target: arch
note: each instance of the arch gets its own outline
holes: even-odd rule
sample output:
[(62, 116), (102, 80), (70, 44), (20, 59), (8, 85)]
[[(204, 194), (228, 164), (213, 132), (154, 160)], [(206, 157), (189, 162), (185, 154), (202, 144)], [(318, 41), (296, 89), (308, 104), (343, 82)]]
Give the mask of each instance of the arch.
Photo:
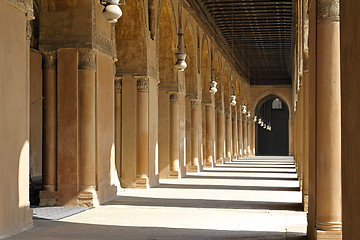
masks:
[[(175, 30), (175, 34), (176, 34), (177, 24), (177, 17), (175, 9), (173, 0), (160, 0), (158, 6), (158, 13), (156, 19), (156, 24), (157, 34), (159, 31), (161, 22), (160, 20), (163, 13), (163, 10), (166, 9), (170, 12), (170, 14), (172, 21), (167, 22), (169, 23), (168, 24), (173, 26)], [(164, 9), (164, 5), (168, 5), (165, 7)], [(172, 22), (172, 25), (171, 23)]]
[(176, 69), (174, 68), (175, 58), (175, 54), (177, 50), (177, 44), (176, 25), (172, 24), (174, 21), (174, 17), (173, 4), (171, 0), (162, 0), (162, 7), (160, 11), (158, 31), (158, 42), (157, 46), (158, 50), (158, 59), (159, 73), (160, 87), (175, 88), (175, 86), (177, 90), (177, 82)]
[(205, 104), (206, 103), (210, 102), (211, 97), (209, 91), (208, 91), (211, 74), (211, 63), (210, 56), (211, 58), (210, 47), (208, 41), (203, 39), (202, 43), (201, 54), (201, 72), (200, 70), (201, 76), (201, 82), (202, 96), (202, 100)]
[(277, 110), (272, 109), (272, 101), (277, 98), (284, 102), (280, 97), (272, 94), (266, 96), (259, 101), (255, 109), (255, 114), (262, 117), (263, 119), (265, 118), (267, 125), (270, 121), (273, 130), (269, 131), (256, 124), (255, 127), (255, 135), (256, 155), (287, 156), (289, 155), (290, 143), (290, 138), (289, 140), (290, 132), (290, 126), (289, 122), (290, 110), (287, 104), (284, 105), (283, 109)]
[(126, 6), (126, 12), (115, 26), (115, 32), (117, 55), (118, 60), (116, 63), (117, 72), (146, 72), (147, 64), (146, 57), (146, 27), (146, 17), (144, 9), (144, 5), (142, 1), (129, 1)]
[(197, 98), (197, 85), (198, 87), (197, 80), (197, 60), (198, 62), (196, 55), (196, 41), (194, 29), (191, 22), (189, 17), (187, 22), (186, 22), (184, 34), (184, 48), (185, 52), (187, 55), (186, 61), (188, 66), (186, 70), (185, 71), (185, 78), (186, 94), (193, 98)]
[(250, 107), (252, 114), (255, 113), (256, 108), (258, 105), (258, 103), (268, 96), (273, 95), (277, 96), (278, 97), (284, 102), (286, 103), (287, 107), (289, 110), (289, 118), (290, 120), (292, 116), (291, 111), (292, 107), (291, 100), (284, 94), (274, 89), (267, 89), (259, 94), (252, 103), (251, 108)]

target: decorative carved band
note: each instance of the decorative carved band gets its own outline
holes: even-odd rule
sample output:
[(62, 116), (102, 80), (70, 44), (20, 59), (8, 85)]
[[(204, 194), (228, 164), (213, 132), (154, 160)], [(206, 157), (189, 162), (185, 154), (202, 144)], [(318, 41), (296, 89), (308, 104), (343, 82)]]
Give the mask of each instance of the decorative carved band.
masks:
[(213, 109), (214, 105), (212, 104), (205, 104), (205, 107), (206, 111), (211, 111)]
[(171, 93), (170, 96), (170, 103), (178, 103), (179, 101), (179, 97), (178, 93)]
[(26, 16), (29, 20), (33, 20), (34, 18), (33, 4), (33, 0), (6, 0), (4, 1), (10, 4), (16, 8), (22, 11), (26, 14)]
[(342, 231), (342, 223), (340, 222), (316, 222), (316, 229), (322, 231)]
[(318, 0), (317, 3), (317, 16), (318, 20), (323, 21), (339, 21), (340, 7), (339, 0)]
[(51, 51), (49, 52), (45, 52), (43, 55), (43, 65), (44, 69), (56, 69), (57, 65), (57, 52), (55, 51)]
[(149, 81), (147, 77), (140, 77), (142, 78), (137, 78), (137, 91), (140, 92), (146, 92), (146, 94), (149, 90)]
[(191, 108), (196, 109), (194, 108), (198, 108), (199, 100), (197, 99), (191, 99)]
[(114, 82), (114, 92), (117, 93), (121, 93), (122, 91), (122, 78), (116, 78)]
[(78, 69), (83, 70), (95, 70), (96, 68), (95, 52), (91, 49), (85, 48), (81, 49), (78, 49)]

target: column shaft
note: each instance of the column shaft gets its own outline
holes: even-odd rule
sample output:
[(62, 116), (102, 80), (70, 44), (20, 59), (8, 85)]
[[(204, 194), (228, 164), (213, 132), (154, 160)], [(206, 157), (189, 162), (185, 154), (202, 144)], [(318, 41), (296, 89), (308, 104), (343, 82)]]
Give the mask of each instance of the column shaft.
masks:
[(198, 172), (200, 171), (199, 164), (200, 159), (199, 156), (199, 129), (198, 131), (199, 125), (199, 100), (197, 99), (192, 99), (191, 102), (191, 160), (190, 171), (193, 172)]
[(225, 114), (226, 132), (226, 140), (225, 144), (226, 146), (226, 156), (225, 161), (228, 162), (230, 161), (232, 156), (231, 145), (232, 138), (231, 115), (229, 111), (228, 110)]
[(122, 152), (121, 150), (122, 146), (121, 142), (122, 136), (122, 92), (121, 94), (122, 88), (122, 82), (120, 78), (119, 78), (117, 79), (116, 79), (114, 84), (115, 98), (115, 162), (118, 175), (120, 179), (122, 175), (122, 160), (121, 162), (122, 156)]
[(225, 134), (225, 120), (224, 111), (222, 110), (218, 110), (217, 113), (217, 137), (216, 142), (217, 152), (216, 150), (217, 156), (216, 163), (219, 164), (223, 164), (224, 160), (224, 156)]
[(79, 49), (78, 56), (79, 66), (78, 75), (79, 113), (78, 111), (79, 118), (79, 122), (78, 126), (79, 136), (78, 135), (79, 143), (78, 163), (79, 169), (79, 191), (94, 191), (96, 188), (95, 166), (96, 162), (95, 141), (95, 78), (95, 52), (91, 49)]
[(44, 87), (43, 91), (44, 97), (44, 135), (43, 144), (44, 142), (43, 151), (42, 173), (43, 189), (45, 191), (56, 191), (57, 177), (57, 151), (56, 153), (57, 144), (57, 91), (56, 52), (49, 52), (44, 55), (44, 67), (43, 71), (44, 83)]
[(170, 177), (172, 177), (176, 178), (180, 177), (180, 144), (180, 122), (179, 107), (180, 109), (179, 102), (179, 94), (177, 93), (170, 93)]
[(239, 158), (242, 158), (243, 156), (243, 147), (242, 130), (242, 120), (241, 116), (242, 114), (240, 113), (238, 118), (237, 121), (238, 137), (238, 150)]
[(233, 113), (232, 118), (232, 154), (233, 152), (232, 156), (233, 160), (236, 160), (238, 157), (238, 138), (237, 121), (237, 116), (236, 109)]
[(212, 104), (207, 104), (205, 105), (206, 117), (206, 157), (204, 165), (206, 167), (213, 167), (214, 161), (214, 153), (215, 127), (215, 114), (214, 116), (215, 110), (215, 106)]
[(248, 128), (247, 133), (248, 137), (247, 144), (247, 156), (252, 156), (252, 151), (251, 144), (252, 140), (251, 135), (252, 131), (251, 124), (251, 120), (248, 116), (247, 121), (247, 130)]
[(149, 141), (148, 137), (149, 131), (149, 122), (148, 118), (149, 114), (149, 79), (146, 77), (137, 77), (137, 120), (136, 127), (137, 125), (136, 140), (136, 186), (140, 188), (145, 188), (149, 187)]
[(317, 39), (317, 91), (316, 93), (317, 99), (317, 167), (316, 178), (317, 182), (316, 193), (316, 221), (317, 239), (322, 239), (331, 237), (341, 239), (342, 224), (341, 185), (341, 104), (340, 81), (340, 34), (339, 11), (339, 1), (335, 0), (318, 0)]
[(247, 116), (243, 115), (243, 127), (242, 125), (243, 129), (243, 154), (245, 158), (248, 155), (247, 150), (247, 124), (246, 117)]

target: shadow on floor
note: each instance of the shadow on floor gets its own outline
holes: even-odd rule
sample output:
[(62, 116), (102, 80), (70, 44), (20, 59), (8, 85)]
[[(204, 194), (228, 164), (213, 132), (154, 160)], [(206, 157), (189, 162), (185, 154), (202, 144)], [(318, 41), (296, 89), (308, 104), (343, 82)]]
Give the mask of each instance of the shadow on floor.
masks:
[(158, 186), (154, 188), (163, 188), (184, 189), (209, 189), (230, 190), (245, 190), (264, 191), (300, 191), (300, 187), (283, 187), (263, 186), (248, 186), (228, 185), (211, 185), (191, 184), (161, 184)]
[[(255, 173), (261, 173), (270, 174), (268, 173), (277, 174), (296, 174), (296, 172), (294, 171), (248, 171), (230, 170), (225, 170), (219, 169), (215, 170), (206, 169), (201, 172), (211, 172), (228, 173), (250, 173), (248, 174)], [(216, 168), (221, 168), (221, 166), (217, 166)], [(227, 168), (229, 167), (225, 167), (223, 168)]]
[(219, 200), (197, 199), (183, 199), (161, 198), (155, 198), (122, 196), (118, 196), (116, 200), (107, 203), (104, 205), (119, 205), (134, 206), (157, 207), (173, 207), (196, 208), (202, 208), (225, 209), (253, 209), (274, 210), (297, 211), (303, 211), (302, 204), (300, 203), (276, 202), (252, 201), (230, 200)]
[(280, 239), (301, 240), (306, 239), (304, 233), (290, 232), (268, 232), (246, 231), (209, 230), (205, 229), (172, 228), (162, 227), (143, 227), (104, 225), (76, 223), (52, 221), (36, 220), (33, 229), (27, 231), (8, 238), (8, 240), (65, 240), (63, 239), (72, 240), (112, 240), (116, 239), (127, 240), (228, 240), (251, 239)]
[(298, 179), (296, 178), (289, 178), (283, 177), (285, 178), (277, 177), (262, 177), (244, 176), (211, 176), (193, 175), (188, 175), (182, 178), (195, 179), (225, 179), (244, 180), (258, 180), (281, 181), (298, 181)]

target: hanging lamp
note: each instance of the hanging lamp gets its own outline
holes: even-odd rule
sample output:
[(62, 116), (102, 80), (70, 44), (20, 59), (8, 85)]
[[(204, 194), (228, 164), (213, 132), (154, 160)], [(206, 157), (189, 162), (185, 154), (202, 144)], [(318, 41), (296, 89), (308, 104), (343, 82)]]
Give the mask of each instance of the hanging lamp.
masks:
[(100, 0), (100, 5), (101, 3), (104, 7), (102, 14), (106, 20), (110, 23), (116, 23), (118, 20), (122, 15), (122, 11), (119, 5), (125, 5), (125, 1), (124, 0), (121, 4), (119, 0)]

